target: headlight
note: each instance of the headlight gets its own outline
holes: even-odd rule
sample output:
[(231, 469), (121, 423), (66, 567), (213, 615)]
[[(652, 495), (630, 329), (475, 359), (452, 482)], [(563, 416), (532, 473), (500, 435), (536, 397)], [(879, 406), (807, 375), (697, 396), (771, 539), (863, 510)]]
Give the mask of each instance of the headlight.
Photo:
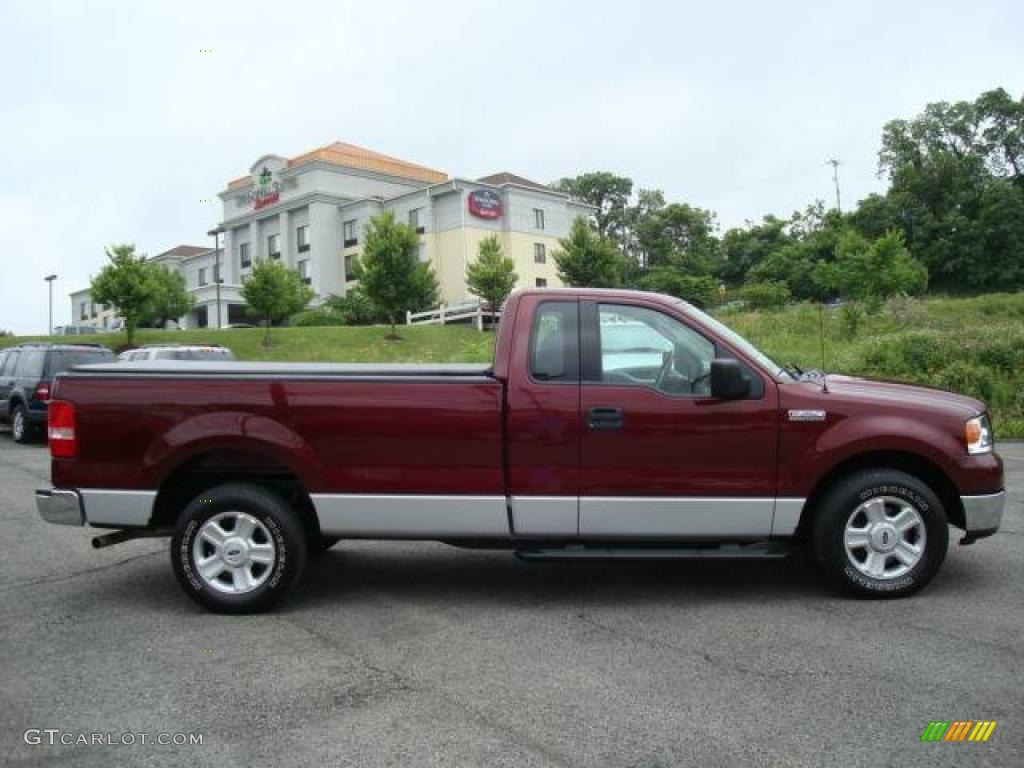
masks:
[(991, 452), (993, 448), (993, 433), (990, 420), (988, 415), (982, 415), (966, 422), (964, 436), (968, 454), (982, 454)]

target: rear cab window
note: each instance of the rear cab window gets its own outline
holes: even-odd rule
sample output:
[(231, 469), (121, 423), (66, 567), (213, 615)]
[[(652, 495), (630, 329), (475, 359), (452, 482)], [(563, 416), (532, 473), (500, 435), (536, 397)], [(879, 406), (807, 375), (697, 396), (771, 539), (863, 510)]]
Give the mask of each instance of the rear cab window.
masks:
[(560, 301), (556, 302), (546, 302), (538, 306), (534, 316), (529, 352), (530, 376), (537, 382), (577, 382), (579, 378), (579, 302)]

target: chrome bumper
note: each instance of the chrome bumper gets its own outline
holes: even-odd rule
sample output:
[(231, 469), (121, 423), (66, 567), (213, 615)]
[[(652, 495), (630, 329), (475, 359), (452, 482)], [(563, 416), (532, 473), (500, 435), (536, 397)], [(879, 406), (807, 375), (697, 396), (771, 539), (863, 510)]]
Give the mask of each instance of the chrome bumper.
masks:
[(50, 524), (84, 526), (85, 518), (81, 498), (77, 491), (52, 489), (42, 489), (35, 492), (37, 509), (43, 520)]
[(980, 532), (993, 533), (998, 529), (1002, 519), (1005, 503), (1005, 490), (994, 494), (961, 497), (964, 510), (965, 529), (968, 534)]

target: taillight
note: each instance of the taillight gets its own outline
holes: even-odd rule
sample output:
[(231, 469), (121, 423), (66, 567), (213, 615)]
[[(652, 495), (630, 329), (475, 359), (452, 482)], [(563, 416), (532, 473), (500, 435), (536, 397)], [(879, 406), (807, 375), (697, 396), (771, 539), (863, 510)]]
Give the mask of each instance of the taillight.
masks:
[(55, 458), (74, 458), (77, 454), (77, 442), (74, 404), (61, 400), (50, 401), (48, 412), (48, 434), (51, 456)]
[(41, 402), (49, 402), (51, 392), (49, 382), (40, 382), (37, 386), (34, 392), (34, 399)]

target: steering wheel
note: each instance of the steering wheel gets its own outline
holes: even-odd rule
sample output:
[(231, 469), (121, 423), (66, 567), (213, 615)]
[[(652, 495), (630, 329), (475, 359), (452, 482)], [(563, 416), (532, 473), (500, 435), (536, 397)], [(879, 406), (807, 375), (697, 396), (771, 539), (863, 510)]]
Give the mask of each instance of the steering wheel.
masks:
[(654, 383), (655, 387), (660, 390), (665, 380), (673, 368), (675, 355), (674, 350), (667, 350), (663, 352), (662, 364), (657, 375)]

